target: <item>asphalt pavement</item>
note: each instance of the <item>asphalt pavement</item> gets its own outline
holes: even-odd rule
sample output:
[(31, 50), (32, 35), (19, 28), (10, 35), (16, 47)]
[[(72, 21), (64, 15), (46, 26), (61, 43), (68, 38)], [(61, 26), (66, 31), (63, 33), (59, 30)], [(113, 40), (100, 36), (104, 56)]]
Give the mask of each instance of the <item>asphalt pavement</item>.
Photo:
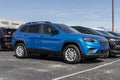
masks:
[(101, 59), (93, 60), (95, 61), (83, 60), (81, 63), (77, 64), (70, 64), (64, 63), (64, 62), (61, 58), (52, 56), (49, 56), (45, 58), (43, 58), (39, 55), (32, 55), (28, 58), (24, 59), (19, 59), (14, 56), (14, 51), (0, 51), (0, 80), (119, 80), (120, 78), (120, 56), (112, 57), (114, 58)]

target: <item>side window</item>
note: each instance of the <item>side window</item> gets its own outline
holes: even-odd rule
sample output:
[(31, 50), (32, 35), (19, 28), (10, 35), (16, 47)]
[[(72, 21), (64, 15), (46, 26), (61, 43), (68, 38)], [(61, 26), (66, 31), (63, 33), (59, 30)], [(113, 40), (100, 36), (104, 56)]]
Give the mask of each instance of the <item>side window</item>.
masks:
[(79, 29), (81, 33), (89, 34), (91, 33), (87, 31), (89, 30), (82, 28)]
[(57, 33), (57, 30), (52, 26), (48, 24), (44, 24), (43, 26), (42, 33), (45, 34), (51, 34), (53, 32), (51, 31), (56, 31)]
[(87, 34), (91, 34), (91, 32), (87, 29), (83, 28), (83, 31)]
[(2, 34), (1, 29), (0, 31), (0, 40), (2, 36)]
[(0, 30), (0, 39), (2, 35), (1, 29)]
[(40, 31), (41, 25), (33, 25), (29, 26), (29, 27), (27, 32), (30, 33), (40, 33)]
[(27, 32), (28, 26), (25, 26), (19, 31), (23, 32)]
[(2, 34), (1, 29), (0, 30), (0, 34)]
[(0, 29), (0, 40), (2, 37), (2, 33), (3, 35), (2, 30), (2, 29)]

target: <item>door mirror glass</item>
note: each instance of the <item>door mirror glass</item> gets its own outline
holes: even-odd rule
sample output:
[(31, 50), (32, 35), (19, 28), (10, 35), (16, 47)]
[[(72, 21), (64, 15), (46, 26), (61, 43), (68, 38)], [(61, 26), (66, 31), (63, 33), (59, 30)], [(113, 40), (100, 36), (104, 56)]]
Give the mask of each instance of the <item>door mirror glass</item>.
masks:
[(51, 34), (58, 34), (58, 31), (53, 29), (52, 31), (51, 29)]

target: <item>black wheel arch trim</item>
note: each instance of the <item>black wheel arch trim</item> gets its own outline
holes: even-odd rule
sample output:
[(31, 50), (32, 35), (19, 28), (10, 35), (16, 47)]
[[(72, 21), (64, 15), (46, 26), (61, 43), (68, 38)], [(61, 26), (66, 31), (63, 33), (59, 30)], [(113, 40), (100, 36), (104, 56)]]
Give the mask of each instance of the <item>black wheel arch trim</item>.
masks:
[[(23, 40), (16, 40), (15, 45), (14, 43), (13, 49), (15, 49), (15, 47), (18, 43), (22, 43), (26, 46), (24, 47), (27, 47), (26, 42)], [(27, 48), (27, 50), (28, 50), (28, 49)]]
[(77, 45), (77, 46), (79, 49), (82, 56), (82, 50), (80, 45), (76, 42), (71, 41), (67, 41), (63, 43), (61, 47), (61, 54), (62, 56), (62, 52), (64, 48), (65, 44), (73, 44)]

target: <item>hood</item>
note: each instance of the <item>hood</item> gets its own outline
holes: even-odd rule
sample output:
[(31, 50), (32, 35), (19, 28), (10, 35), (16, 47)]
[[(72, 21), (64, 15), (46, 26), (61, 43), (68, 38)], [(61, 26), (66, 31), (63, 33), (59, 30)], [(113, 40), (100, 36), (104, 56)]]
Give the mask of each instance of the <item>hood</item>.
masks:
[(107, 39), (101, 36), (89, 34), (85, 34), (81, 33), (80, 34), (76, 33), (70, 33), (75, 36), (80, 36), (84, 38), (91, 38), (95, 39), (99, 41), (104, 40), (104, 41), (107, 40)]

